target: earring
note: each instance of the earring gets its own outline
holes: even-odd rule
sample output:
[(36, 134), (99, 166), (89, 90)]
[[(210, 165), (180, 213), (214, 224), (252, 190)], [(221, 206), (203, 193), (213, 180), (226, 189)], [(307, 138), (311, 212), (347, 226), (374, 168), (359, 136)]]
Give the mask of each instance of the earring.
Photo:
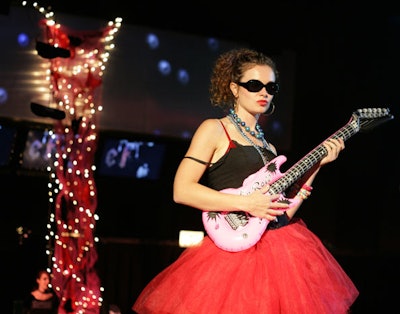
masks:
[(233, 109), (235, 112), (237, 108), (237, 104), (235, 101), (233, 105)]
[(264, 114), (264, 115), (269, 116), (273, 114), (275, 110), (275, 106), (274, 103), (271, 103), (268, 109)]

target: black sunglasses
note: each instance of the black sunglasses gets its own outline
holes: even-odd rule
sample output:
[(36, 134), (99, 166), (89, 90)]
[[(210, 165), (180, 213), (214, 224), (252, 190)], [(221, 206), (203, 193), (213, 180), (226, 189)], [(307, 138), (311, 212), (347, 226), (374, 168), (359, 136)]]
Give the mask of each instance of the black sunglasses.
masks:
[(250, 80), (247, 82), (238, 82), (237, 84), (245, 88), (250, 92), (259, 92), (263, 88), (265, 87), (267, 92), (271, 95), (275, 95), (278, 93), (279, 89), (279, 84), (275, 82), (270, 82), (264, 85), (261, 81), (257, 80)]

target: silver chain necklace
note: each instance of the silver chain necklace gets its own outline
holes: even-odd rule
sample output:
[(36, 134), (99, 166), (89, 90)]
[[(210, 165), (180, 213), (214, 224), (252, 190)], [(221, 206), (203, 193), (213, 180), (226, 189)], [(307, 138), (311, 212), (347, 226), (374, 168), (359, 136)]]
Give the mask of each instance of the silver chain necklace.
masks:
[[(260, 146), (256, 145), (246, 134), (242, 129), (236, 122), (234, 118), (231, 114), (228, 114), (227, 116), (228, 118), (237, 129), (242, 136), (255, 148), (261, 157), (265, 166), (267, 164), (267, 160), (265, 156), (262, 152), (260, 148)], [(260, 139), (262, 140), (263, 145), (263, 149), (266, 149), (271, 150), (271, 149), (264, 137)]]

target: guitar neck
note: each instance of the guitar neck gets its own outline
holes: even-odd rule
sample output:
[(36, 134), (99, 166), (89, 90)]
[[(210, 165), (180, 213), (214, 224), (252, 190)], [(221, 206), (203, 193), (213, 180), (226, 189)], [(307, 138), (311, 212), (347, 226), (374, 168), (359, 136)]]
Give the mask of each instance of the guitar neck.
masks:
[[(278, 194), (283, 192), (291, 186), (295, 182), (299, 179), (310, 169), (322, 159), (327, 155), (327, 151), (322, 142), (321, 143), (286, 171), (284, 175), (274, 182), (272, 183), (268, 192), (270, 194)], [(341, 138), (345, 141), (351, 137), (358, 132), (360, 128), (358, 119), (354, 114), (349, 122), (344, 126), (329, 137), (325, 140), (332, 139), (336, 139)]]

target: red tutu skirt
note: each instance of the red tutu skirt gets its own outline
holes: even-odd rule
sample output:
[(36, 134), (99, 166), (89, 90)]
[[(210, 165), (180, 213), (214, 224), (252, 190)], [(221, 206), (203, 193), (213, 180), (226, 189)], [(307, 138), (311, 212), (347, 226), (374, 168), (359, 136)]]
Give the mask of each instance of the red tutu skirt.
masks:
[(266, 231), (256, 245), (246, 250), (238, 252), (228, 252), (217, 247), (210, 238), (205, 237), (201, 245), (186, 249), (177, 260), (161, 272), (146, 286), (137, 299), (132, 308), (138, 314), (230, 314), (234, 313), (247, 314), (346, 314), (359, 293), (355, 286), (335, 259), (315, 234), (308, 229), (301, 219), (282, 228)]

